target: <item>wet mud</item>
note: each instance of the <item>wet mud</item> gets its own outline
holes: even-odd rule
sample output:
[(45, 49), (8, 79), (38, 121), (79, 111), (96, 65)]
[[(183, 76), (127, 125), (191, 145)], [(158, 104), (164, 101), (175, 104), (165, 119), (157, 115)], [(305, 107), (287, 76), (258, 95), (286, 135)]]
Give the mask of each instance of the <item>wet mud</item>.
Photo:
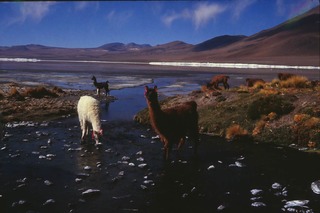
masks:
[(102, 140), (103, 146), (97, 148), (89, 138), (86, 144), (80, 144), (80, 128), (76, 116), (47, 122), (28, 122), (8, 123), (5, 128), (5, 137), (0, 145), (0, 212), (193, 212), (320, 212), (320, 196), (312, 191), (310, 184), (320, 178), (320, 171), (318, 167), (320, 156), (312, 153), (304, 153), (294, 149), (265, 144), (255, 144), (249, 141), (227, 142), (220, 138), (202, 135), (198, 155), (193, 155), (192, 144), (188, 141), (181, 151), (173, 150), (169, 162), (162, 159), (162, 144), (150, 128), (137, 124), (132, 121), (103, 121), (102, 125), (105, 132)]

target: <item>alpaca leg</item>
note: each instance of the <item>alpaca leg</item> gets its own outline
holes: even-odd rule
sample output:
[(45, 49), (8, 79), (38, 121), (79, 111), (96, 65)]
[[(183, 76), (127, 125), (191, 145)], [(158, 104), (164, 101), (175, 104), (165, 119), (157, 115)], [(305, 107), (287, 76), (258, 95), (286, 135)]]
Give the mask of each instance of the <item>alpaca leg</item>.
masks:
[(172, 144), (171, 143), (167, 143), (164, 148), (164, 159), (167, 160), (169, 159), (169, 155), (172, 149)]
[(82, 120), (80, 120), (80, 124), (82, 132), (81, 141), (82, 143), (85, 139), (85, 122)]
[(167, 141), (163, 141), (164, 143), (164, 150), (163, 155), (165, 160), (168, 160), (169, 156), (170, 145), (169, 144)]
[(226, 81), (224, 84), (224, 88), (227, 89), (229, 89), (229, 85)]
[(185, 137), (182, 137), (180, 140), (179, 144), (178, 145), (178, 149), (179, 151), (184, 144), (185, 142)]
[(84, 122), (84, 129), (85, 135), (84, 135), (86, 139), (88, 137), (89, 133), (89, 126), (88, 122)]

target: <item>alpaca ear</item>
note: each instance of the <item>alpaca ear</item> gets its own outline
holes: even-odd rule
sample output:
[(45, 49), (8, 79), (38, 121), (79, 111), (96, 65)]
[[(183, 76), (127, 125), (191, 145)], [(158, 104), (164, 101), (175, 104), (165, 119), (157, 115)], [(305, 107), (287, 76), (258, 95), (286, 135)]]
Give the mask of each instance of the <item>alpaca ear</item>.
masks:
[(157, 93), (157, 86), (155, 84), (154, 89)]

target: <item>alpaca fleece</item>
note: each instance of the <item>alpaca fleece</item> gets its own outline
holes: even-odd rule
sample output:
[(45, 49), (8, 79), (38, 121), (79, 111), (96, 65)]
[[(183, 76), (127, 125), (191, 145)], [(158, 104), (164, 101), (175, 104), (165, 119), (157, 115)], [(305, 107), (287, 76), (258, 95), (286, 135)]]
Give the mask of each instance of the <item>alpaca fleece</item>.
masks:
[(81, 138), (83, 141), (88, 134), (89, 130), (89, 125), (91, 124), (92, 125), (93, 133), (96, 143), (98, 143), (98, 137), (97, 137), (99, 133), (101, 134), (100, 112), (100, 102), (94, 98), (90, 96), (81, 96), (79, 100), (77, 107), (77, 110), (80, 124), (82, 132), (82, 136)]

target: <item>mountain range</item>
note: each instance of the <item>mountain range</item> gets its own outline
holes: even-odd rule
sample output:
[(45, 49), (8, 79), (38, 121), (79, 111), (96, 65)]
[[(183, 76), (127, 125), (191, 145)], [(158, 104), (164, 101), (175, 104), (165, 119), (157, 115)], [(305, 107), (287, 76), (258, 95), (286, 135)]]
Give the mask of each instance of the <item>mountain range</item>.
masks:
[(309, 11), (291, 19), (272, 28), (264, 30), (250, 36), (238, 35), (224, 35), (216, 37), (195, 45), (186, 43), (181, 41), (174, 41), (169, 43), (153, 46), (146, 44), (141, 44), (131, 43), (127, 44), (119, 43), (110, 43), (94, 48), (71, 48), (51, 47), (33, 44), (7, 47), (0, 46), (0, 58), (11, 57), (46, 59), (81, 60), (129, 61), (138, 61), (142, 62), (155, 61), (183, 61), (206, 62), (229, 62), (266, 63), (296, 65), (307, 65), (320, 66), (320, 5)]

